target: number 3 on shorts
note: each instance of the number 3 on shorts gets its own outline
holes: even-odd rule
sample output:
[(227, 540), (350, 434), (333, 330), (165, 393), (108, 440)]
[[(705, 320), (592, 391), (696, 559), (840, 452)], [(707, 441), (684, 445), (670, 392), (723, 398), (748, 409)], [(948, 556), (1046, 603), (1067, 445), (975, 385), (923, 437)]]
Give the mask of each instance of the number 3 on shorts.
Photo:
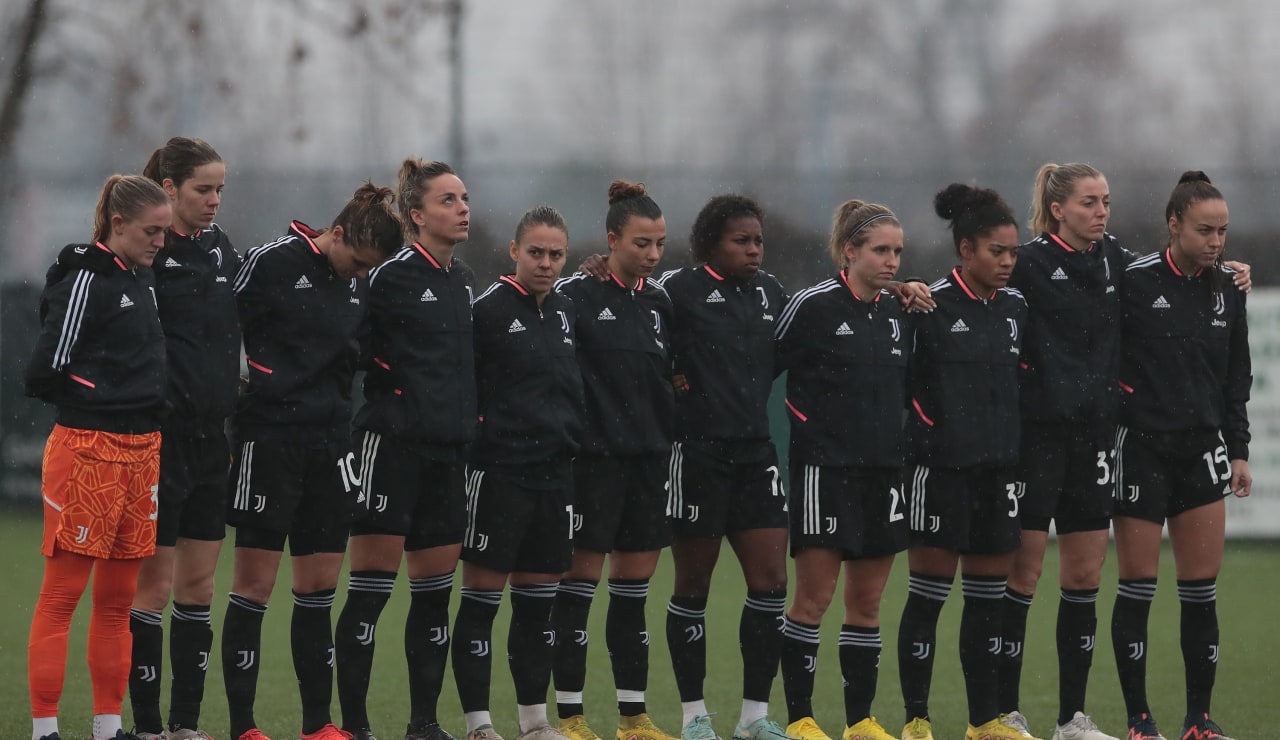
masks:
[(1008, 513), (1008, 517), (1017, 519), (1019, 511), (1019, 501), (1025, 493), (1026, 482), (1016, 481), (1011, 483), (1006, 484), (1006, 490), (1007, 496), (1010, 502), (1010, 509)]

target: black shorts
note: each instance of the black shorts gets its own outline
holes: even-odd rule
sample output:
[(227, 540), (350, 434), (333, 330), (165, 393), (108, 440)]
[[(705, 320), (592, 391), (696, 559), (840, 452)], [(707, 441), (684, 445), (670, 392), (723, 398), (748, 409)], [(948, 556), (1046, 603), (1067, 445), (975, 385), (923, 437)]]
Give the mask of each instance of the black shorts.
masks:
[(160, 473), (158, 489), (157, 546), (174, 546), (179, 538), (207, 541), (222, 541), (226, 535), (226, 512), (227, 478), (231, 455), (226, 437), (219, 431), (215, 434), (199, 437), (163, 432), (160, 453)]
[(772, 443), (746, 442), (742, 446), (753, 453), (741, 459), (727, 457), (725, 445), (719, 445), (718, 455), (697, 442), (678, 442), (673, 445), (670, 465), (667, 513), (672, 521), (673, 535), (706, 538), (716, 538), (738, 531), (763, 528), (786, 528), (788, 524), (787, 498), (778, 467), (777, 455)]
[(236, 545), (282, 550), (286, 537), (292, 556), (344, 552), (353, 514), (365, 507), (350, 443), (289, 444), (275, 441), (256, 441), (241, 443), (231, 467), (228, 522), (238, 528)]
[(900, 468), (879, 468), (794, 465), (790, 469), (792, 501), (790, 508), (790, 547), (792, 556), (804, 548), (823, 548), (841, 551), (843, 559), (876, 558), (893, 555), (904, 550), (908, 542), (907, 510)]
[(405, 551), (412, 551), (461, 543), (466, 526), (465, 467), (457, 450), (448, 450), (456, 454), (440, 455), (445, 449), (362, 430), (356, 433), (353, 442), (357, 456), (361, 486), (365, 494), (364, 507), (358, 512), (351, 528), (352, 534), (391, 534), (405, 537)]
[(1018, 480), (1026, 488), (1020, 507), (1022, 528), (1047, 532), (1051, 519), (1058, 534), (1108, 529), (1113, 506), (1114, 464), (1115, 458), (1114, 437), (1100, 437), (1083, 424), (1048, 424), (1023, 422)]
[(908, 478), (910, 545), (934, 547), (967, 554), (1003, 554), (1019, 549), (1021, 538), (1019, 512), (1023, 491), (1013, 468), (973, 468), (955, 469), (936, 467), (915, 466), (906, 468), (904, 476)]
[(671, 527), (666, 515), (668, 453), (626, 456), (581, 456), (573, 461), (574, 489), (574, 547), (601, 553), (615, 552), (647, 552), (659, 550), (671, 543)]
[(561, 485), (531, 485), (514, 471), (492, 467), (487, 470), (469, 466), (466, 470), (467, 522), (461, 559), (504, 573), (522, 572), (550, 574), (562, 574), (571, 566), (574, 511), (573, 506), (572, 475), (566, 462)]
[(1117, 432), (1117, 468), (1115, 516), (1136, 518), (1158, 523), (1182, 513), (1214, 502), (1231, 494), (1231, 469), (1225, 443), (1217, 430), (1202, 430), (1174, 433), (1150, 433), (1120, 426)]

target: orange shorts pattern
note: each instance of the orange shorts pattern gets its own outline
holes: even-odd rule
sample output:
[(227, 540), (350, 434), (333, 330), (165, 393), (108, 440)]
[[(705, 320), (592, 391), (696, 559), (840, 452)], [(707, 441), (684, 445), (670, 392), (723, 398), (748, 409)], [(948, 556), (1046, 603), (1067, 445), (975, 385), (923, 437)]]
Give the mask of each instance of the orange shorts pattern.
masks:
[(155, 552), (160, 433), (122, 434), (55, 426), (46, 443), (42, 471), (42, 495), (44, 503), (44, 532), (41, 553), (50, 557), (58, 549), (97, 558), (132, 559), (148, 557)]

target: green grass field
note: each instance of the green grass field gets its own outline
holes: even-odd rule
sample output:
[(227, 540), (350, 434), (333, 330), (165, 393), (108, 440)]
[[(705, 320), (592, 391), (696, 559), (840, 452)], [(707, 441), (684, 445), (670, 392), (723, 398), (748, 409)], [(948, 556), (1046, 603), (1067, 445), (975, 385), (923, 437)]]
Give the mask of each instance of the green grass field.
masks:
[[(1236, 739), (1280, 737), (1280, 731), (1268, 730), (1280, 655), (1275, 588), (1280, 567), (1280, 546), (1275, 543), (1231, 543), (1218, 589), (1222, 642), (1214, 715)], [(26, 640), (43, 564), (38, 552), (39, 520), (26, 511), (0, 510), (0, 555), (7, 570), (4, 589), (11, 603), (0, 612), (0, 739), (30, 737), (26, 675)], [(721, 737), (728, 737), (737, 718), (741, 673), (736, 634), (744, 587), (730, 552), (725, 548), (708, 612), (709, 674), (705, 693)], [(281, 574), (274, 603), (264, 622), (264, 656), (256, 713), (263, 730), (277, 740), (298, 737), (300, 710), (288, 649), (289, 581), (287, 571)], [(1155, 714), (1170, 737), (1179, 730), (1184, 709), (1182, 668), (1177, 635), (1178, 613), (1171, 559), (1166, 551), (1160, 589), (1152, 611), (1148, 684)], [(1022, 697), (1034, 731), (1051, 736), (1057, 697), (1053, 636), (1056, 601), (1055, 554), (1051, 548), (1041, 595), (1031, 610)], [(407, 605), (407, 586), (402, 582), (382, 618), (369, 706), (375, 732), (385, 740), (399, 738), (407, 719), (407, 686), (400, 634)], [(942, 616), (931, 706), (937, 740), (962, 737), (966, 720), (963, 685), (956, 648), (960, 603), (958, 585)], [(663, 636), (664, 610), (670, 582), (670, 565), (665, 559), (651, 590), (648, 613), (653, 642), (649, 708), (659, 726), (678, 733), (679, 706)], [(1109, 640), (1109, 617), (1114, 596), (1114, 567), (1109, 563), (1099, 604), (1100, 630), (1089, 696), (1089, 711), (1105, 730), (1120, 735), (1124, 716)], [(875, 711), (893, 733), (901, 728), (901, 699), (897, 681), (895, 649), (897, 623), (906, 593), (906, 560), (900, 558), (884, 601), (884, 654)], [(61, 718), (64, 739), (88, 738), (91, 703), (84, 647), (88, 608), (86, 596), (73, 628)], [(604, 735), (615, 722), (612, 681), (603, 644), (604, 595), (592, 615), (593, 640), (587, 697), (588, 719)], [(839, 613), (826, 619), (815, 700), (818, 722), (837, 739), (843, 718), (840, 680), (835, 649)], [(209, 670), (203, 725), (217, 739), (227, 737), (227, 718), (216, 646)], [(515, 736), (515, 707), (509, 673), (501, 660), (494, 661), (493, 706), (496, 726), (508, 739)], [(214, 608), (215, 633), (219, 632), (229, 583), (231, 551), (224, 550)], [(450, 680), (441, 701), (441, 722), (457, 735), (464, 729)], [(503, 655), (508, 610), (505, 605), (494, 630), (496, 655)], [(785, 721), (780, 679), (774, 686), (772, 717)], [(335, 621), (345, 588), (344, 576), (334, 614)], [(131, 725), (126, 701), (125, 727)]]

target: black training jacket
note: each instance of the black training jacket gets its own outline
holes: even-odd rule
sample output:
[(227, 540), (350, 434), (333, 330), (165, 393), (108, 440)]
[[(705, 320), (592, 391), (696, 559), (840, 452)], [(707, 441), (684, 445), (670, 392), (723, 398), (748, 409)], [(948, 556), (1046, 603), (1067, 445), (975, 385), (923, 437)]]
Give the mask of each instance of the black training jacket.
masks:
[(340, 279), (313, 240), (320, 233), (295, 220), (283, 238), (249, 250), (234, 281), (250, 380), (239, 401), (234, 419), (238, 442), (265, 440), (307, 443), (349, 441), (350, 432), (352, 380), (359, 354), (358, 332), (363, 314), (363, 300), (367, 287), (364, 281)]
[(1028, 307), (1018, 290), (1003, 287), (986, 296), (979, 296), (960, 279), (958, 268), (931, 286), (937, 306), (932, 312), (914, 317), (914, 354), (908, 376), (907, 463), (948, 468), (1013, 465), (1018, 459), (1020, 430), (1017, 371)]
[(789, 297), (775, 276), (760, 270), (748, 281), (719, 275), (706, 264), (667, 272), (659, 280), (673, 302), (672, 340), (674, 372), (685, 377), (687, 387), (676, 395), (676, 440), (760, 441), (769, 439), (767, 404), (773, 381), (778, 373), (774, 336), (777, 320)]
[(652, 280), (642, 278), (636, 287), (627, 287), (612, 274), (605, 281), (579, 274), (557, 282), (557, 291), (573, 300), (577, 318), (575, 326), (577, 356), (585, 393), (586, 411), (582, 450), (593, 455), (636, 455), (668, 452), (672, 441), (673, 389), (671, 383), (670, 350), (671, 302), (665, 291)]
[(222, 434), (225, 419), (234, 412), (239, 382), (241, 337), (235, 295), (231, 287), (242, 261), (224, 232), (216, 224), (192, 235), (182, 235), (171, 230), (166, 235), (166, 246), (153, 263), (160, 318), (166, 341), (168, 381), (168, 399), (173, 411), (165, 420), (165, 431), (194, 434)]
[(1019, 375), (1022, 417), (1027, 420), (1042, 423), (1083, 423), (1103, 437), (1112, 435), (1120, 398), (1113, 380), (1119, 363), (1120, 307), (1124, 270), (1137, 256), (1120, 246), (1114, 235), (1106, 234), (1087, 251), (1077, 252), (1054, 235), (1046, 233), (1021, 246), (1009, 285), (1024, 296), (1031, 312), (1023, 341), (1022, 370)]
[(1232, 270), (1224, 267), (1219, 272), (1220, 293), (1213, 293), (1209, 268), (1187, 276), (1176, 267), (1166, 250), (1138, 259), (1126, 271), (1123, 299), (1123, 351), (1119, 376), (1123, 402), (1120, 417), (1124, 425), (1147, 431), (1164, 432), (1215, 429), (1222, 433), (1230, 459), (1248, 459), (1250, 435), (1246, 407), (1252, 383), (1245, 295), (1234, 287)]
[(472, 462), (482, 468), (491, 465), (527, 465), (566, 459), (578, 451), (583, 427), (583, 385), (576, 357), (574, 303), (552, 290), (539, 308), (533, 295), (511, 276), (503, 276), (476, 299), (473, 309), (480, 422), (479, 434), (471, 449)]
[(786, 406), (791, 430), (790, 460), (792, 465), (899, 467), (903, 462), (902, 414), (906, 403), (906, 373), (911, 354), (911, 324), (895, 296), (883, 290), (871, 301), (863, 302), (849, 288), (843, 270), (838, 275), (796, 294), (782, 313), (776, 331), (780, 363), (787, 372)]
[(165, 341), (157, 311), (153, 272), (147, 268), (130, 269), (101, 243), (66, 245), (48, 271), (39, 307), (41, 330), (25, 373), (25, 393), (57, 406), (57, 423), (70, 427), (118, 433), (141, 434), (158, 430), (165, 410)]
[(474, 438), (477, 414), (475, 363), (471, 307), (474, 279), (470, 268), (458, 258), (443, 266), (422, 245), (414, 243), (371, 272), (367, 302), (364, 393), (366, 401), (354, 419), (357, 428), (443, 446), (463, 445)]

